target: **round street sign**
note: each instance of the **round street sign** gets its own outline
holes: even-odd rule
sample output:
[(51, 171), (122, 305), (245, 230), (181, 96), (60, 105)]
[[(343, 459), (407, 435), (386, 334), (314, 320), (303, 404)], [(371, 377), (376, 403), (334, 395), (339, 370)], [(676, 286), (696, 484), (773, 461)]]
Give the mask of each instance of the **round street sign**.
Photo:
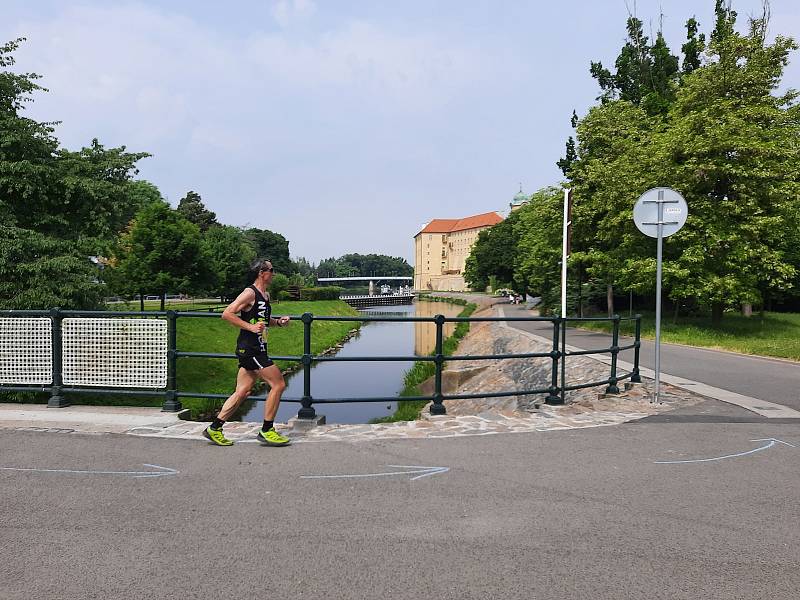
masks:
[(638, 229), (647, 236), (657, 238), (658, 234), (659, 215), (661, 215), (662, 229), (662, 236), (667, 237), (679, 231), (686, 222), (688, 215), (688, 206), (681, 194), (670, 188), (659, 187), (648, 190), (637, 201), (633, 210), (633, 218)]

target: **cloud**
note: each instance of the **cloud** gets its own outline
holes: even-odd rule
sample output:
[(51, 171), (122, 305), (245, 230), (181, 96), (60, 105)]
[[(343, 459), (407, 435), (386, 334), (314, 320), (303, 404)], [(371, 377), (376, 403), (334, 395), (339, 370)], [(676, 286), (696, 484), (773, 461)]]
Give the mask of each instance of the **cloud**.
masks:
[(310, 18), (316, 11), (316, 6), (314, 2), (310, 0), (280, 0), (273, 5), (271, 12), (274, 18), (280, 27), (286, 29), (294, 22)]
[[(314, 4), (288, 0), (274, 4), (275, 18), (284, 29), (227, 29), (150, 5), (134, 4), (74, 5), (16, 26), (4, 36), (29, 38), (17, 56), (19, 69), (41, 73), (50, 93), (38, 95), (29, 110), (33, 119), (62, 121), (56, 132), (64, 147), (75, 149), (97, 136), (102, 143), (151, 152), (154, 157), (140, 162), (142, 177), (152, 180), (172, 202), (194, 188), (224, 223), (274, 228), (292, 241), (292, 252), (316, 258), (352, 251), (384, 251), (392, 255), (407, 254), (419, 221), (431, 218), (431, 202), (453, 202), (459, 211), (484, 212), (491, 209), (466, 207), (445, 181), (460, 179), (457, 162), (469, 160), (465, 148), (482, 149), (476, 130), (492, 128), (486, 94), (499, 94), (521, 69), (498, 47), (485, 48), (467, 37), (415, 28), (408, 30), (370, 20), (341, 17), (336, 22), (316, 23)], [(291, 26), (314, 16), (318, 32)], [(370, 217), (362, 216), (365, 203), (370, 206)], [(329, 233), (333, 223), (339, 231), (335, 237)]]

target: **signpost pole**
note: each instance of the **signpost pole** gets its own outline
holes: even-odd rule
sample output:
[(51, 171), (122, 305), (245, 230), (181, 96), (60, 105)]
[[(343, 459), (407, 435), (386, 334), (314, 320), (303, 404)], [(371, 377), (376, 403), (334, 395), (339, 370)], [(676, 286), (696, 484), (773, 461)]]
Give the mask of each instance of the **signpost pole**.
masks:
[(660, 340), (662, 297), (662, 262), (663, 236), (664, 194), (663, 190), (659, 190), (658, 195), (658, 214), (657, 237), (657, 283), (656, 290), (655, 357), (655, 381), (654, 394), (652, 402), (657, 403), (660, 399)]
[[(679, 231), (686, 222), (688, 215), (688, 207), (684, 198), (676, 191), (669, 188), (654, 188), (644, 193), (635, 204), (633, 211), (634, 222), (639, 230), (647, 236), (657, 238), (656, 306), (655, 333), (655, 383), (654, 392), (651, 402), (660, 402), (660, 345), (662, 301), (662, 279), (663, 239)], [(669, 220), (664, 219), (669, 216)]]

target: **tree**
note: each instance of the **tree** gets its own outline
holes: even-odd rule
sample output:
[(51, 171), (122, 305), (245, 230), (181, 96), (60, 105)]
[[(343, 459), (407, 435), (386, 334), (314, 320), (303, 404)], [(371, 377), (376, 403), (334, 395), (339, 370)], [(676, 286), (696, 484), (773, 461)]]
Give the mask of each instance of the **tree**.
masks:
[(211, 291), (222, 299), (235, 297), (243, 288), (252, 282), (247, 279), (252, 277), (248, 272), (250, 264), (257, 256), (251, 244), (242, 231), (235, 226), (214, 226), (206, 232), (202, 241), (205, 254), (209, 260), (214, 282)]
[(626, 101), (638, 106), (642, 105), (650, 115), (665, 113), (674, 98), (674, 87), (679, 69), (679, 59), (671, 53), (660, 29), (657, 34), (655, 43), (650, 46), (648, 37), (644, 35), (642, 21), (631, 15), (626, 22), (627, 40), (615, 62), (616, 73), (612, 73), (598, 61), (590, 63), (590, 73), (597, 81), (602, 91), (599, 98), (603, 103), (618, 100)]
[(699, 24), (693, 16), (686, 22), (687, 36), (687, 41), (682, 47), (684, 58), (682, 66), (682, 74), (686, 75), (701, 67), (701, 57), (705, 49), (705, 34), (698, 34), (699, 28)]
[(747, 35), (735, 31), (736, 13), (726, 3), (716, 0), (716, 23), (707, 54), (707, 64), (686, 76), (670, 116), (673, 124), (658, 137), (670, 181), (685, 194), (691, 209), (687, 226), (675, 236), (681, 252), (664, 272), (674, 298), (693, 297), (712, 308), (713, 321), (719, 322), (726, 307), (760, 302), (765, 293), (788, 290), (796, 276), (799, 264), (791, 262), (797, 240), (796, 219), (800, 189), (800, 113), (795, 90), (775, 96), (790, 52), (798, 47), (793, 40), (778, 35), (772, 44), (766, 44), (767, 16), (751, 20)]
[(212, 227), (219, 225), (215, 213), (206, 209), (199, 194), (193, 191), (189, 191), (179, 202), (177, 210), (183, 216), (190, 222), (198, 226), (203, 234)]
[(136, 216), (130, 227), (121, 236), (118, 247), (118, 253), (112, 262), (114, 269), (112, 279), (116, 288), (127, 293), (156, 294), (161, 297), (161, 308), (164, 309), (164, 297), (167, 292), (189, 293), (199, 289), (207, 289), (213, 281), (209, 260), (202, 245), (199, 227), (191, 223), (165, 203), (153, 203), (142, 209)]
[(467, 258), (464, 275), (465, 280), (473, 290), (485, 290), (491, 277), (496, 277), (500, 283), (509, 283), (514, 280), (515, 264), (519, 239), (519, 228), (515, 226), (523, 209), (511, 213), (508, 218), (487, 229), (480, 231), (477, 239)]
[(514, 264), (514, 279), (515, 287), (533, 295), (541, 296), (544, 309), (549, 310), (558, 305), (560, 294), (561, 262), (562, 242), (563, 189), (550, 187), (538, 191), (532, 195), (530, 202), (512, 214), (515, 218), (512, 222), (515, 237), (518, 239), (516, 257)]
[(128, 221), (138, 205), (130, 178), (136, 171), (135, 162), (147, 155), (143, 153), (126, 153), (124, 148), (106, 149), (95, 140), (90, 147), (75, 153), (60, 149), (51, 123), (40, 123), (22, 115), (25, 104), (32, 101), (31, 93), (45, 90), (35, 82), (41, 77), (33, 73), (16, 73), (9, 70), (15, 63), (13, 55), (22, 40), (18, 39), (0, 46), (0, 224), (0, 255), (5, 257), (0, 295), (0, 305), (18, 308), (44, 308), (56, 305), (72, 308), (97, 308), (102, 290), (98, 271), (89, 258), (103, 253), (117, 233)]
[(270, 260), (276, 271), (288, 275), (294, 273), (294, 266), (290, 258), (289, 251), (289, 243), (283, 235), (264, 229), (252, 228), (245, 231), (245, 234), (252, 244), (258, 257), (265, 259)]
[(57, 307), (68, 309), (98, 309), (101, 305), (104, 289), (99, 280), (99, 270), (86, 254), (82, 253), (74, 242), (46, 236), (36, 231), (0, 225), (0, 309), (39, 309)]

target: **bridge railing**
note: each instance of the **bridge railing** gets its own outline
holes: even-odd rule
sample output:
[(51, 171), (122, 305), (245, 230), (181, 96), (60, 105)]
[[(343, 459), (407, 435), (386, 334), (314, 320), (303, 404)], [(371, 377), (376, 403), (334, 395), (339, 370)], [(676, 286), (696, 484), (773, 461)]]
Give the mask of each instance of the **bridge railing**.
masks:
[[(605, 393), (619, 394), (619, 382), (627, 379), (640, 383), (639, 362), (641, 316), (600, 318), (522, 317), (472, 317), (322, 316), (305, 313), (291, 318), (303, 324), (303, 354), (298, 356), (271, 356), (273, 360), (296, 362), (303, 366), (303, 395), (299, 398), (285, 397), (283, 401), (300, 403), (298, 418), (311, 419), (316, 416), (315, 405), (358, 402), (431, 401), (431, 414), (446, 415), (445, 400), (544, 395), (547, 404), (564, 404), (566, 391), (606, 385)], [(186, 318), (219, 318), (218, 314), (204, 312), (153, 311), (149, 312), (75, 311), (53, 309), (49, 311), (0, 311), (0, 391), (50, 393), (48, 406), (61, 407), (70, 405), (64, 394), (107, 394), (137, 396), (163, 396), (163, 411), (182, 410), (181, 398), (226, 399), (228, 395), (178, 389), (176, 376), (178, 358), (236, 359), (235, 354), (180, 351), (177, 346), (177, 321)], [(378, 362), (393, 361), (432, 362), (434, 366), (433, 395), (411, 397), (315, 398), (312, 393), (312, 366), (315, 362)], [(312, 325), (314, 321), (434, 323), (436, 330), (434, 351), (428, 356), (328, 356), (312, 354)], [(444, 355), (444, 324), (462, 322), (542, 322), (551, 324), (552, 345), (550, 351), (509, 354), (467, 355)], [(446, 362), (472, 360), (508, 360), (546, 357), (551, 360), (549, 385), (537, 388), (468, 394), (444, 394), (442, 376)], [(567, 323), (606, 321), (612, 323), (612, 345), (606, 348), (566, 351)], [(566, 365), (568, 357), (607, 353), (611, 356), (609, 378), (581, 384), (566, 384)], [(619, 346), (620, 322), (635, 320), (635, 342), (625, 346)], [(617, 365), (619, 352), (634, 349), (633, 370), (621, 373)], [(248, 396), (250, 400), (263, 401), (264, 396)]]

